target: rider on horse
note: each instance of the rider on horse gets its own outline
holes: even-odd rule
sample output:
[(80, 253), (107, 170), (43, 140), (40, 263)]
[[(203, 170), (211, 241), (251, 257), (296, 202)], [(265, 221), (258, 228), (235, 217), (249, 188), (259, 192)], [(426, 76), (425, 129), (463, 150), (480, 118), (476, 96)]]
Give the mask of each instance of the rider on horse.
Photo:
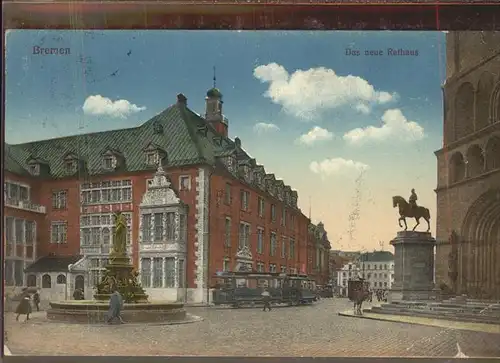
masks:
[(411, 207), (411, 209), (412, 213), (416, 209), (417, 205), (416, 201), (418, 200), (417, 193), (416, 195), (415, 189), (411, 189), (411, 194), (409, 198), (409, 203)]

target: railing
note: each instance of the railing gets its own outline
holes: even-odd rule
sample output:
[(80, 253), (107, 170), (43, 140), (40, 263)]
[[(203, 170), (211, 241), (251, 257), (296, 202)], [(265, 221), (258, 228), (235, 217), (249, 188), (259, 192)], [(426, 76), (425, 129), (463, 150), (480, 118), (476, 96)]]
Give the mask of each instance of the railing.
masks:
[(46, 207), (41, 205), (35, 204), (29, 201), (25, 201), (11, 198), (6, 198), (5, 203), (6, 206), (19, 209), (26, 210), (38, 213), (42, 213), (45, 214), (46, 212)]

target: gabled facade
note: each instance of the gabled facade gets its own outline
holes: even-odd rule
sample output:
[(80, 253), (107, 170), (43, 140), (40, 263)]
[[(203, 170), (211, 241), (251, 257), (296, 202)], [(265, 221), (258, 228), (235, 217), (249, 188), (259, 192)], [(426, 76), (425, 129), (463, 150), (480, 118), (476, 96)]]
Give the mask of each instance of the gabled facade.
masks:
[[(222, 94), (215, 88), (207, 92), (207, 110), (204, 118), (189, 109), (185, 95), (178, 95), (176, 103), (138, 127), (74, 136), (15, 145), (6, 145), (6, 178), (19, 186), (5, 191), (9, 197), (5, 210), (7, 218), (5, 242), (8, 247), (6, 259), (9, 263), (10, 278), (14, 284), (25, 285), (29, 277), (21, 272), (39, 258), (49, 256), (53, 259), (78, 258), (61, 271), (50, 271), (55, 275), (70, 273), (70, 281), (64, 282), (65, 295), (71, 297), (74, 287), (83, 283), (86, 297), (90, 298), (106, 264), (113, 236), (113, 213), (119, 210), (128, 217), (128, 255), (140, 271), (145, 268), (140, 262), (140, 258), (157, 258), (140, 246), (147, 209), (143, 198), (156, 187), (155, 180), (159, 166), (164, 170), (169, 186), (179, 200), (185, 221), (185, 249), (180, 248), (175, 265), (178, 284), (171, 288), (181, 288), (180, 275), (185, 281), (186, 295), (176, 297), (206, 302), (209, 298), (208, 290), (217, 271), (243, 268), (264, 271), (306, 272), (310, 241), (309, 220), (298, 207), (298, 194), (246, 153), (239, 138), (231, 139), (227, 136), (228, 120), (222, 114)], [(154, 282), (155, 288), (170, 286), (166, 281), (169, 263), (162, 260), (163, 280)], [(34, 263), (27, 271), (40, 283), (44, 271), (37, 271)], [(327, 248), (325, 232), (318, 242), (323, 249)], [(153, 231), (161, 226), (153, 220), (150, 225)], [(165, 220), (157, 219), (165, 229)], [(162, 258), (167, 258), (167, 251), (162, 251)]]

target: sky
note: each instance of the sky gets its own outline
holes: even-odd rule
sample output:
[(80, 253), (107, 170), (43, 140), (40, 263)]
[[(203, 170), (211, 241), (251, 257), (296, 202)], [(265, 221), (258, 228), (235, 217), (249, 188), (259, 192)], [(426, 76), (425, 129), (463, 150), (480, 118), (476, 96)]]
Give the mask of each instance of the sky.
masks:
[[(187, 96), (189, 108), (204, 115), (206, 91), (212, 87), (215, 67), (216, 85), (224, 95), (224, 114), (229, 120), (229, 136), (242, 139), (242, 147), (270, 172), (299, 192), (299, 208), (315, 222), (323, 221), (333, 249), (370, 251), (377, 249), (393, 250), (389, 243), (399, 229), (397, 224), (398, 212), (392, 205), (392, 196), (399, 195), (408, 199), (412, 187), (417, 191), (419, 204), (431, 210), (431, 232), (435, 232), (435, 194), (437, 166), (434, 151), (441, 149), (443, 116), (441, 86), (445, 79), (445, 35), (441, 32), (381, 32), (297, 31), (280, 32), (222, 31), (51, 31), (17, 30), (6, 34), (6, 142), (18, 143), (83, 133), (138, 126), (174, 103), (179, 92)], [(69, 54), (39, 54), (38, 48), (65, 48)], [(407, 220), (409, 227), (413, 228), (414, 220)], [(423, 220), (419, 230), (427, 230)]]

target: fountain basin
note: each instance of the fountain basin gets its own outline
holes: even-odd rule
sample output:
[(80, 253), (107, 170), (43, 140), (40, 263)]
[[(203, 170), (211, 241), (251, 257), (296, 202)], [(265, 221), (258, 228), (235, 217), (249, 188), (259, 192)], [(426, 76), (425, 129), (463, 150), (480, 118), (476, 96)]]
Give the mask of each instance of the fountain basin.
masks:
[[(96, 324), (101, 324), (106, 322), (109, 307), (109, 303), (105, 302), (90, 300), (76, 300), (72, 301), (50, 302), (50, 309), (47, 310), (47, 318), (52, 321), (67, 323)], [(143, 302), (141, 303), (125, 303), (121, 311), (121, 316), (126, 323), (157, 323), (180, 322), (186, 320), (187, 315), (183, 303), (173, 302)]]

